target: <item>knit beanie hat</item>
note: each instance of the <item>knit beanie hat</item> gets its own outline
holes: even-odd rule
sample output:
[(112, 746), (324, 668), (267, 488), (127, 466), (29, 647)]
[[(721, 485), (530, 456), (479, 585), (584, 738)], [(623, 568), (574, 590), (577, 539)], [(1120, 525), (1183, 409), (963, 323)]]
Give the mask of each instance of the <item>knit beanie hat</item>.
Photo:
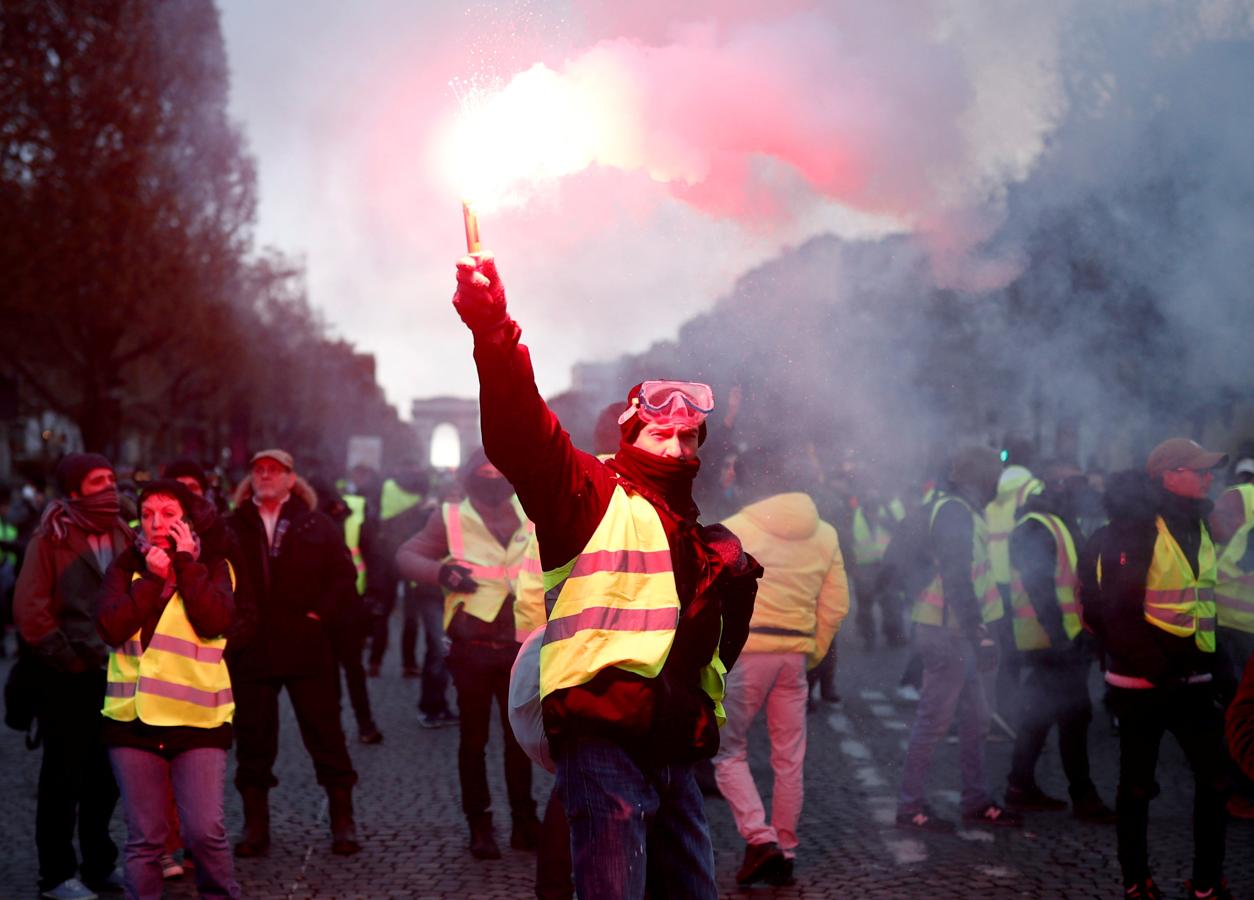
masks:
[(102, 468), (112, 471), (114, 467), (105, 456), (95, 453), (71, 453), (62, 458), (56, 467), (54, 475), (58, 489), (63, 497), (67, 497), (81, 490), (82, 482), (91, 471)]
[(177, 479), (181, 477), (189, 477), (197, 481), (203, 493), (208, 487), (208, 482), (203, 468), (193, 460), (186, 458), (180, 458), (166, 465), (163, 469), (161, 475), (162, 479)]

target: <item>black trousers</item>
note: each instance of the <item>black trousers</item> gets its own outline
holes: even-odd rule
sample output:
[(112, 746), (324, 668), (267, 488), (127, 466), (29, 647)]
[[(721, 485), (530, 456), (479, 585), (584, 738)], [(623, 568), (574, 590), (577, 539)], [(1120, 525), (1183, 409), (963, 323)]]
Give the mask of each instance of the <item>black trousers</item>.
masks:
[(1090, 796), (1096, 791), (1091, 779), (1087, 747), (1088, 727), (1093, 715), (1088, 686), (1088, 674), (1091, 664), (1088, 659), (1071, 660), (1055, 665), (1045, 665), (1032, 661), (1032, 653), (1027, 653), (1023, 668), (1025, 674), (1020, 693), (1021, 707), (1009, 781), (1011, 787), (1025, 790), (1035, 786), (1035, 769), (1051, 728), (1057, 724), (1059, 748), (1064, 771), (1068, 779), (1070, 796), (1074, 802)]
[(855, 587), (856, 601), (855, 617), (859, 635), (868, 646), (874, 643), (876, 630), (873, 607), (878, 605), (880, 609), (880, 629), (886, 641), (895, 644), (904, 643), (906, 639), (902, 618), (899, 592), (889, 589), (878, 589), (881, 563), (856, 565), (852, 573)]
[(39, 709), (39, 725), (43, 740), (43, 755), (39, 778), (35, 832), (39, 863), (41, 892), (81, 874), (73, 843), (76, 822), (82, 859), (81, 879), (92, 884), (112, 873), (119, 852), (109, 835), (109, 824), (119, 793), (101, 735), (101, 711), (104, 699), (106, 678), (104, 669), (69, 675), (44, 668)]
[(511, 812), (515, 821), (535, 819), (535, 805), (531, 795), (532, 763), (514, 737), (508, 718), (508, 690), (511, 667), (518, 650), (517, 644), (500, 647), (487, 646), (476, 642), (454, 640), (447, 661), (458, 696), (460, 735), (458, 762), (463, 812), (470, 819), (488, 812), (491, 804), (486, 767), (486, 748), (489, 736), (492, 701), (497, 702), (503, 732), (505, 777)]
[(280, 691), (287, 688), (304, 744), (314, 764), (317, 782), (325, 787), (350, 787), (358, 781), (347, 749), (340, 717), (340, 686), (338, 665), (324, 667), (306, 675), (239, 680), (233, 687), (236, 706), (234, 723), (237, 745), (236, 787), (270, 789), (279, 783), (272, 770), (278, 751), (279, 715), (278, 701)]
[(1120, 721), (1120, 780), (1117, 797), (1117, 817), (1118, 855), (1126, 885), (1150, 877), (1147, 842), (1149, 802), (1153, 791), (1160, 744), (1165, 731), (1173, 734), (1184, 753), (1193, 774), (1195, 789), (1193, 820), (1194, 840), (1193, 883), (1202, 890), (1216, 885), (1223, 872), (1227, 817), (1225, 808), (1228, 780), (1222, 718), (1211, 683), (1168, 688), (1136, 689), (1111, 688), (1111, 703)]
[(344, 681), (359, 731), (369, 730), (374, 724), (363, 662), (364, 636), (356, 633), (336, 637), (335, 650), (344, 677)]

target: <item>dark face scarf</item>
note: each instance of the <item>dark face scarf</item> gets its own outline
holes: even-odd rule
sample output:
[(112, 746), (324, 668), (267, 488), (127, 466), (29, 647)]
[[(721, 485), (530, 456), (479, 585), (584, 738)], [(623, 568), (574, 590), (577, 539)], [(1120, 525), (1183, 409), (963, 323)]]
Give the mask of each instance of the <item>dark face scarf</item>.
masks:
[(609, 463), (612, 468), (655, 499), (661, 500), (674, 515), (682, 520), (695, 521), (700, 512), (692, 497), (693, 483), (700, 467), (700, 459), (686, 460), (662, 457), (622, 441), (617, 453)]
[(467, 494), (471, 499), (487, 508), (500, 506), (507, 502), (514, 492), (512, 485), (504, 478), (486, 478), (473, 475), (466, 479), (465, 486)]
[(110, 488), (85, 497), (58, 499), (48, 504), (41, 521), (41, 527), (58, 543), (65, 540), (71, 527), (76, 527), (90, 534), (106, 534), (119, 522), (120, 500), (116, 488)]

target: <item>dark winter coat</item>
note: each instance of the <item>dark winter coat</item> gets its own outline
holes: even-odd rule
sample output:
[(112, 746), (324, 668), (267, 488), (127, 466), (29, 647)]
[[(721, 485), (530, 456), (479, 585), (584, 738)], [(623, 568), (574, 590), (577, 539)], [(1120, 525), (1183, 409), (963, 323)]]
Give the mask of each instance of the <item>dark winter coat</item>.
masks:
[(681, 609), (673, 645), (659, 676), (650, 679), (612, 667), (601, 671), (585, 684), (553, 692), (543, 702), (544, 723), (553, 749), (560, 754), (565, 741), (582, 735), (611, 739), (641, 757), (660, 762), (683, 762), (712, 756), (719, 746), (712, 702), (699, 687), (699, 672), (717, 650), (729, 670), (746, 640), (761, 567), (742, 552), (737, 539), (727, 530), (696, 525), (697, 510), (689, 497), (684, 509), (672, 508), (632, 467), (622, 452), (608, 464), (576, 448), (538, 392), (527, 349), (519, 343), (516, 326), (476, 337), (475, 355), (480, 381), (483, 442), (488, 456), (512, 484), (528, 516), (535, 524), (544, 569), (561, 567), (582, 552), (603, 517), (619, 479), (629, 482), (656, 508), (669, 542)]
[[(1050, 648), (1023, 652), (1026, 659), (1035, 664), (1048, 664), (1090, 661), (1083, 632), (1074, 640), (1067, 637), (1063, 624), (1063, 617), (1056, 593), (1057, 555), (1059, 551), (1053, 532), (1037, 520), (1027, 520), (1016, 526), (1010, 538), (1010, 560), (1021, 579), (1038, 621), (1050, 639)], [(1047, 492), (1029, 496), (1020, 512), (1021, 517), (1033, 513), (1059, 516), (1070, 534), (1078, 553), (1084, 544), (1078, 526), (1067, 518), (1053, 494)]]
[[(139, 548), (133, 545), (115, 559), (106, 574), (100, 595), (97, 613), (97, 627), (102, 640), (115, 649), (139, 631), (142, 647), (147, 648), (170, 598), (163, 596), (165, 579), (149, 571)], [(235, 591), (228, 566), (224, 533), (219, 532), (217, 543), (202, 539), (199, 559), (186, 552), (175, 553), (172, 558), (176, 588), (183, 601), (189, 623), (199, 637), (213, 639), (229, 633), (236, 621)], [(185, 726), (152, 726), (141, 721), (121, 722), (106, 717), (101, 731), (105, 745), (133, 747), (173, 755), (185, 750), (205, 747), (228, 748), (232, 739), (232, 726), (228, 723), (210, 729)]]
[(250, 586), (256, 609), (256, 626), (251, 641), (227, 649), (233, 679), (279, 677), (306, 674), (337, 665), (330, 637), (331, 630), (342, 625), (346, 612), (356, 604), (356, 572), (340, 526), (316, 508), (316, 494), (300, 479), (281, 509), (271, 544), (251, 493), (251, 483), (245, 479), (237, 493), (236, 509), (227, 520), (239, 544), (240, 578)]
[[(1133, 472), (1113, 475), (1107, 486), (1106, 503), (1111, 522), (1093, 534), (1081, 555), (1079, 570), (1085, 620), (1098, 636), (1109, 672), (1143, 678), (1157, 685), (1170, 685), (1200, 674), (1213, 673), (1215, 654), (1200, 651), (1193, 636), (1176, 636), (1146, 621), (1144, 611), (1146, 583), (1157, 537), (1155, 517), (1160, 515), (1195, 571), (1205, 518), (1211, 509), (1209, 501), (1190, 500), (1170, 494), (1142, 474)], [(1099, 558), (1102, 572), (1101, 586), (1097, 582), (1096, 571)]]

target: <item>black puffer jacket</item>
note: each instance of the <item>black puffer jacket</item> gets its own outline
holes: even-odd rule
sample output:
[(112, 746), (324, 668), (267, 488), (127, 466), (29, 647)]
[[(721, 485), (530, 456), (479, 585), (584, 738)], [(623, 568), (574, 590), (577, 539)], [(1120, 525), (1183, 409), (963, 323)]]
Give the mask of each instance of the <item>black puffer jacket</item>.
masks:
[(301, 480), (280, 511), (273, 543), (269, 542), (247, 479), (237, 493), (237, 508), (227, 520), (238, 541), (241, 576), (251, 587), (256, 607), (256, 629), (251, 641), (227, 649), (233, 678), (245, 679), (306, 674), (337, 665), (330, 639), (331, 629), (341, 626), (346, 611), (345, 598), (356, 597), (356, 572), (340, 526), (316, 509), (316, 494)]
[[(1156, 685), (1172, 685), (1192, 676), (1213, 672), (1215, 654), (1200, 651), (1193, 636), (1179, 637), (1147, 622), (1143, 612), (1146, 583), (1157, 537), (1155, 518), (1161, 516), (1192, 567), (1196, 569), (1202, 531), (1211, 503), (1206, 500), (1192, 500), (1170, 494), (1139, 472), (1123, 472), (1110, 477), (1105, 500), (1111, 522), (1093, 534), (1084, 549), (1079, 563), (1085, 620), (1099, 638), (1109, 672), (1148, 679)], [(1102, 575), (1100, 587), (1095, 573), (1100, 559)]]

